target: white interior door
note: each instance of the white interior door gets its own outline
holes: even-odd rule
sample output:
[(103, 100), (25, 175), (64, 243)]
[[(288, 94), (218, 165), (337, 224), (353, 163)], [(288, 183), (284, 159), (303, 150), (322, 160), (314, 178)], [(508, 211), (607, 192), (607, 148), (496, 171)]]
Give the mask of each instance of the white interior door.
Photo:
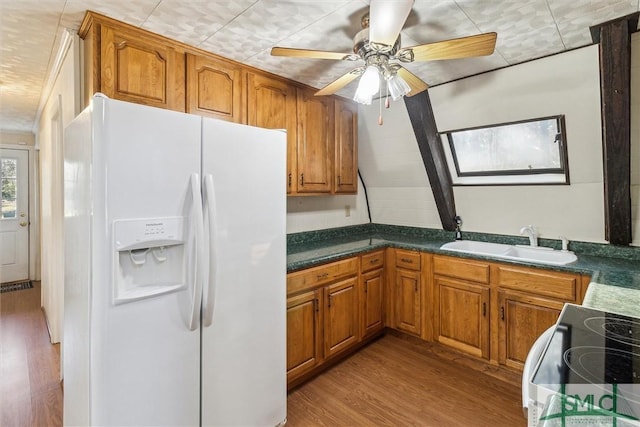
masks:
[(29, 198), (28, 189), (28, 150), (2, 148), (0, 152), (2, 196), (0, 214), (0, 282), (4, 283), (25, 280), (29, 278), (29, 209), (28, 202)]

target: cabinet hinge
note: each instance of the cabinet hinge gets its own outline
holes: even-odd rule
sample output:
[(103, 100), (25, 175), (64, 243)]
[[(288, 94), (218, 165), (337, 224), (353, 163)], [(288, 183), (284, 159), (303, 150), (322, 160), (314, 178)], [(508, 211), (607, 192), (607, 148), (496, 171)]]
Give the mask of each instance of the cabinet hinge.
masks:
[(505, 318), (505, 310), (503, 305), (501, 308), (501, 320), (504, 320)]

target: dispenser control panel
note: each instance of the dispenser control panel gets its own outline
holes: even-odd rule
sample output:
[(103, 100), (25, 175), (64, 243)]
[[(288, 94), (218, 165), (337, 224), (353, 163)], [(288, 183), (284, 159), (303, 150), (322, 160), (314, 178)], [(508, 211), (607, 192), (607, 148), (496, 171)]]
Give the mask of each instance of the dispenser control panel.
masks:
[(117, 220), (113, 222), (114, 232), (114, 244), (116, 251), (141, 249), (142, 248), (172, 245), (184, 243), (183, 217), (167, 217), (163, 218), (156, 218)]

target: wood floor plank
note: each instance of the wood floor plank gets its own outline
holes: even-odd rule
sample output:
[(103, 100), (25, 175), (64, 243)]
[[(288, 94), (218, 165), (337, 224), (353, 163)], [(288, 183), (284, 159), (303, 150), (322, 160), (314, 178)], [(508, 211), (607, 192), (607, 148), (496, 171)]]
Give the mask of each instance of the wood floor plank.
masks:
[[(519, 377), (440, 346), (434, 345), (393, 333), (387, 334), (322, 374), (292, 391), (288, 397), (288, 427), (304, 426), (421, 426), (517, 427), (527, 425), (521, 411)], [(59, 382), (59, 346), (50, 345), (40, 305), (40, 288), (1, 294), (0, 311), (0, 426), (62, 426), (62, 392)]]
[(4, 427), (41, 426), (62, 426), (62, 390), (59, 380), (59, 344), (51, 345), (40, 302), (40, 283), (36, 282), (33, 288), (0, 294), (0, 425)]
[[(449, 353), (442, 357), (428, 345), (418, 346), (399, 337), (388, 334), (339, 364), (291, 392), (288, 399), (289, 426), (331, 425), (336, 426), (441, 426), (515, 427), (527, 425), (521, 409), (519, 385), (514, 381), (505, 381), (452, 360)], [(353, 411), (359, 412), (360, 417), (354, 417)]]

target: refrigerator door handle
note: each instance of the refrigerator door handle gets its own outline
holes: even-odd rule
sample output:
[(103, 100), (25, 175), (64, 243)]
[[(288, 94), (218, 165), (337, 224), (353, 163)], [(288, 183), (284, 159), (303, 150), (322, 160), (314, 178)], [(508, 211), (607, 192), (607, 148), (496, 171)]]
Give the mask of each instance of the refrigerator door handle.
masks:
[(205, 244), (204, 240), (205, 236), (203, 215), (202, 200), (199, 175), (198, 173), (192, 173), (190, 179), (191, 193), (193, 203), (192, 207), (191, 218), (192, 226), (194, 231), (195, 251), (195, 257), (193, 265), (194, 273), (192, 304), (189, 322), (189, 329), (193, 331), (197, 329), (202, 299), (202, 292), (205, 269)]
[(215, 189), (212, 174), (206, 174), (204, 178), (204, 196), (205, 202), (204, 206), (208, 245), (208, 273), (206, 279), (206, 286), (204, 290), (204, 301), (203, 327), (211, 326), (213, 318), (213, 314), (215, 301), (215, 291), (216, 251), (215, 227), (216, 223), (216, 208)]

